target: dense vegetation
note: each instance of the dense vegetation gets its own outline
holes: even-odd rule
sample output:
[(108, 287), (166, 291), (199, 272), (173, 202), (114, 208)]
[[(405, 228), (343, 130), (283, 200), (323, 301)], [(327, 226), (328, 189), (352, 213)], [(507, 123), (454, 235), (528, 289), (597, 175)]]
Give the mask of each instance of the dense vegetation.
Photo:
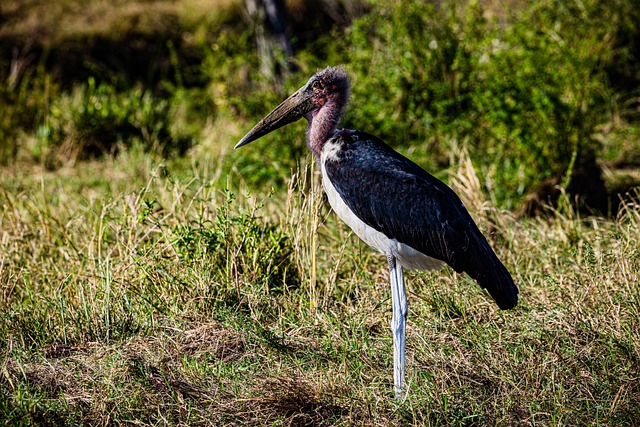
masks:
[[(149, 150), (181, 154), (204, 139), (212, 120), (230, 121), (239, 116), (250, 124), (321, 66), (343, 64), (354, 78), (353, 102), (344, 126), (371, 130), (432, 169), (442, 169), (450, 163), (449, 153), (456, 146), (467, 146), (483, 180), (500, 206), (520, 208), (526, 196), (548, 197), (546, 189), (557, 187), (580, 196), (583, 203), (606, 214), (609, 202), (617, 204), (616, 191), (625, 190), (636, 177), (602, 180), (601, 165), (637, 164), (639, 74), (638, 45), (640, 15), (632, 0), (572, 2), (544, 1), (531, 6), (510, 1), (507, 6), (480, 2), (451, 1), (436, 5), (419, 1), (373, 2), (335, 2), (332, 14), (312, 3), (294, 2), (290, 5), (296, 52), (295, 58), (286, 58), (273, 46), (271, 74), (265, 77), (254, 45), (262, 25), (243, 16), (241, 3), (215, 2), (207, 8), (192, 0), (170, 7), (165, 2), (151, 2), (152, 7), (141, 8), (126, 2), (118, 9), (96, 1), (85, 15), (73, 14), (73, 0), (59, 2), (62, 23), (71, 26), (62, 32), (46, 19), (30, 33), (24, 28), (29, 10), (18, 9), (18, 2), (5, 7), (1, 50), (0, 121), (0, 161), (6, 165), (22, 154), (52, 169), (79, 158), (114, 153), (119, 147), (140, 143)], [(282, 175), (271, 168), (262, 172), (255, 182), (283, 185)], [(103, 13), (109, 11), (101, 26), (93, 25), (87, 15)], [(293, 166), (302, 150), (299, 146), (285, 162), (286, 170)], [(231, 143), (239, 134), (229, 134), (224, 142)], [(34, 2), (34, 12), (45, 5)]]
[[(640, 10), (634, 0), (530, 2), (378, 0), (286, 1), (294, 57), (282, 54), (259, 14), (251, 14), (241, 1), (7, 0), (0, 9), (0, 425), (181, 424), (362, 425), (637, 425), (640, 415), (640, 192), (640, 59)], [(461, 196), (521, 287), (521, 303), (515, 311), (501, 313), (472, 281), (449, 270), (411, 274), (408, 349), (410, 392), (406, 402), (392, 401), (390, 309), (385, 262), (361, 243), (328, 211), (303, 139), (303, 123), (291, 125), (236, 153), (230, 148), (252, 125), (318, 68), (341, 63), (352, 77), (352, 101), (343, 126), (373, 132), (450, 184)]]

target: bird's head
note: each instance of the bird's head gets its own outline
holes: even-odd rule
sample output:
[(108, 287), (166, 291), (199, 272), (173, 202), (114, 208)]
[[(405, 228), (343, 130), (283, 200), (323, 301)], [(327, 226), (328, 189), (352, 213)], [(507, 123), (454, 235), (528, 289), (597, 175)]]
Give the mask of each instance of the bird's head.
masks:
[(341, 68), (327, 67), (310, 78), (306, 84), (291, 95), (253, 127), (238, 143), (235, 148), (248, 144), (275, 130), (304, 117), (310, 117), (324, 107), (330, 105), (338, 110), (338, 115), (348, 100), (349, 94), (349, 79), (347, 75)]

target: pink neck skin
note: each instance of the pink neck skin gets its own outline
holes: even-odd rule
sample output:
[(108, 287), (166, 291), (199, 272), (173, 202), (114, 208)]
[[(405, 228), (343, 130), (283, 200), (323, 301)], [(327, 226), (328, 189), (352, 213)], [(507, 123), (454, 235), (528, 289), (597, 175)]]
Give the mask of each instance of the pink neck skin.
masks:
[(346, 99), (337, 94), (332, 94), (328, 98), (326, 103), (315, 110), (307, 114), (308, 125), (306, 133), (307, 139), (307, 144), (310, 149), (319, 159), (324, 145), (333, 135), (336, 131), (341, 119), (343, 109), (346, 103)]

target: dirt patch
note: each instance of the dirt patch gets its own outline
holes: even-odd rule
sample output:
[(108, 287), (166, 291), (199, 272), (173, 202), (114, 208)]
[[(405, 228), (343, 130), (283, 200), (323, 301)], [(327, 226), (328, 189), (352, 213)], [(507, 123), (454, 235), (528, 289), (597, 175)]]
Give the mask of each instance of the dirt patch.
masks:
[(203, 353), (207, 353), (213, 355), (218, 359), (224, 362), (229, 363), (241, 359), (248, 350), (246, 337), (242, 334), (231, 329), (224, 328), (220, 328), (215, 325), (207, 324), (185, 332), (184, 337), (179, 344), (179, 353), (193, 357)]
[(266, 380), (253, 390), (253, 395), (245, 399), (237, 399), (230, 401), (224, 406), (223, 411), (226, 417), (232, 417), (238, 422), (252, 425), (256, 423), (262, 424), (277, 423), (277, 425), (296, 427), (301, 426), (326, 426), (333, 425), (339, 419), (344, 421), (343, 417), (349, 413), (347, 409), (335, 404), (330, 392), (325, 391), (322, 386), (296, 376)]

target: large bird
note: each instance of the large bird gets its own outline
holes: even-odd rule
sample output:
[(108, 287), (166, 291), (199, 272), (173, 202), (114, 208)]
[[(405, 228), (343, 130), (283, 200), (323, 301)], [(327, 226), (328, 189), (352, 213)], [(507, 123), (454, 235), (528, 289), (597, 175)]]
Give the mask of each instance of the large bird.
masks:
[(306, 133), (307, 146), (314, 154), (321, 168), (322, 182), (330, 204), (338, 216), (366, 243), (387, 256), (389, 265), (393, 307), (392, 326), (394, 341), (394, 388), (397, 399), (405, 396), (405, 346), (407, 305), (403, 269), (430, 269), (440, 267), (443, 261), (457, 272), (465, 272), (486, 289), (501, 309), (512, 309), (517, 303), (518, 290), (507, 270), (498, 258), (455, 192), (445, 184), (371, 134), (356, 130), (338, 129), (343, 111), (349, 99), (350, 83), (347, 75), (341, 68), (329, 67), (313, 75), (305, 85), (291, 95), (250, 130), (234, 148), (241, 147), (285, 125), (304, 117), (309, 121)]

